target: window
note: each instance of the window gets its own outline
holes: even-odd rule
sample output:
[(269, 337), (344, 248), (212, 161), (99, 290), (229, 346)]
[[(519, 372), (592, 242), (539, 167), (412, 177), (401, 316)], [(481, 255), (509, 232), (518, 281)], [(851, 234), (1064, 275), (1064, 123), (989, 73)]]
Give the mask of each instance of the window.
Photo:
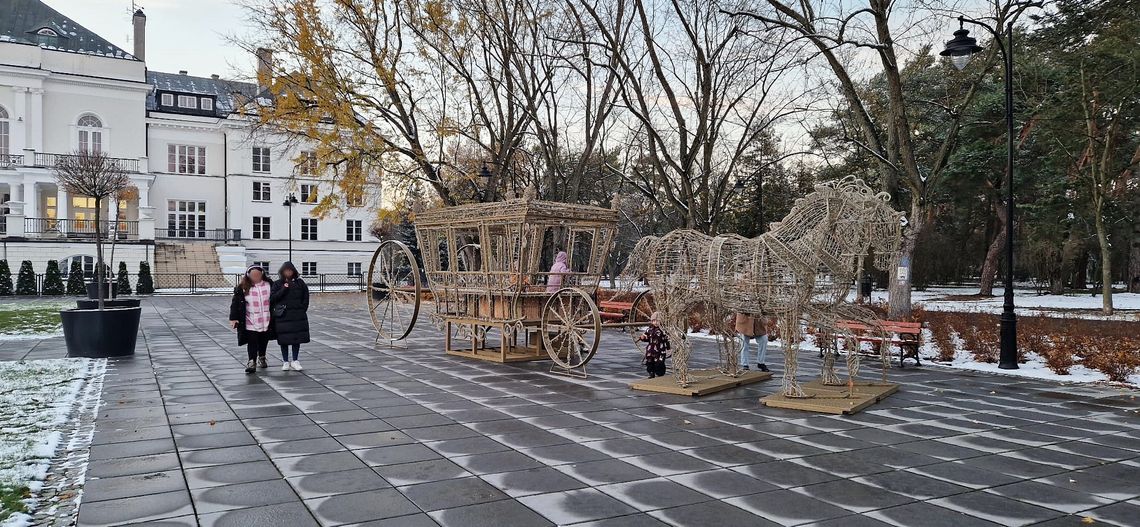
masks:
[(270, 172), (270, 149), (267, 147), (252, 147), (252, 154), (253, 164), (252, 168), (253, 172)]
[(317, 219), (313, 218), (301, 218), (301, 240), (306, 240), (313, 241), (317, 240), (318, 235), (317, 228)]
[(6, 165), (10, 162), (7, 157), (10, 153), (10, 140), (9, 115), (3, 107), (0, 107), (0, 156), (4, 156), (0, 160), (0, 165)]
[(304, 203), (317, 203), (317, 184), (302, 184), (300, 187), (300, 201)]
[(362, 241), (362, 220), (350, 220), (346, 220), (346, 241)]
[(206, 202), (200, 201), (169, 200), (168, 205), (168, 236), (174, 238), (206, 238)]
[(317, 160), (315, 152), (309, 151), (303, 151), (300, 157), (300, 161), (298, 165), (298, 170), (301, 175), (312, 175), (316, 174), (318, 167)]
[(206, 147), (183, 145), (176, 145), (172, 144), (168, 146), (168, 172), (171, 173), (204, 175), (206, 172)]
[(271, 201), (270, 183), (266, 182), (256, 181), (253, 184), (253, 200), (266, 202)]
[(193, 96), (187, 95), (178, 95), (178, 107), (182, 108), (193, 109), (198, 109), (198, 98)]
[(346, 202), (349, 207), (360, 207), (364, 206), (365, 197), (363, 191), (358, 189), (352, 189), (346, 193)]
[(174, 98), (173, 94), (167, 93), (163, 93), (160, 97), (160, 105), (162, 106), (169, 107), (174, 105)]
[(250, 265), (260, 267), (266, 271), (266, 274), (270, 272), (270, 261), (255, 261)]
[(317, 275), (317, 262), (302, 262), (301, 274), (305, 276), (312, 276)]
[(77, 122), (78, 130), (78, 146), (80, 151), (92, 153), (102, 152), (103, 140), (103, 125), (100, 119), (95, 116), (89, 114), (80, 117)]
[(270, 217), (254, 216), (253, 219), (253, 228), (252, 237), (255, 239), (270, 239)]
[(347, 262), (347, 274), (351, 276), (358, 276), (362, 275), (362, 264), (359, 262)]
[(204, 97), (200, 101), (200, 107), (202, 110), (213, 111), (213, 99)]
[(42, 36), (54, 37), (58, 37), (60, 35), (56, 31), (50, 28), (45, 27), (36, 31), (36, 34)]

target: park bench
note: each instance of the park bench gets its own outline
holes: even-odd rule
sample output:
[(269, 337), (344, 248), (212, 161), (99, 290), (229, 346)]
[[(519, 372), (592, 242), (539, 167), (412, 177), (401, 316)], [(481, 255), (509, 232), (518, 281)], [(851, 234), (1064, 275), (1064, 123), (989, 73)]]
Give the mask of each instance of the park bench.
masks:
[(610, 301), (602, 301), (598, 303), (599, 311), (599, 316), (605, 321), (612, 321), (617, 322), (626, 321), (631, 315), (634, 303), (630, 302)]
[(904, 367), (905, 358), (913, 358), (917, 365), (921, 366), (918, 352), (922, 345), (922, 324), (918, 322), (913, 322), (882, 320), (873, 325), (851, 320), (841, 320), (836, 323), (835, 332), (819, 334), (821, 345), (821, 357), (825, 349), (838, 349), (837, 339), (846, 339), (851, 338), (860, 343), (866, 342), (872, 344), (871, 351), (865, 352), (859, 347), (856, 352), (865, 354), (878, 355), (879, 348), (883, 345), (897, 346), (899, 350), (899, 368)]

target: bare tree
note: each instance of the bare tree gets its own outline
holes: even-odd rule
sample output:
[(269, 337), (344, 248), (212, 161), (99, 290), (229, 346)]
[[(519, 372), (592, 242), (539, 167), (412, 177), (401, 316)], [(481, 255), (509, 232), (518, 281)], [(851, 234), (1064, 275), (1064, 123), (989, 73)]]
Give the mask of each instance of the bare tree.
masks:
[[(592, 0), (576, 0), (575, 6), (594, 29), (595, 45), (609, 55), (605, 65), (620, 74), (620, 106), (624, 121), (623, 148), (630, 150), (636, 162), (626, 165), (627, 180), (655, 204), (656, 209), (678, 215), (686, 227), (708, 232), (717, 230), (736, 181), (742, 178), (741, 162), (747, 152), (772, 125), (798, 110), (786, 90), (775, 89), (781, 78), (799, 62), (798, 41), (775, 34), (753, 35), (749, 20), (728, 18), (722, 11), (750, 8), (750, 0), (717, 1), (697, 0), (618, 0), (602, 3)], [(603, 11), (606, 7), (621, 16)]]
[(119, 196), (126, 189), (131, 186), (130, 178), (118, 161), (107, 157), (103, 152), (82, 150), (69, 155), (59, 156), (54, 168), (56, 180), (70, 195), (91, 197), (94, 201), (95, 217), (96, 273), (98, 308), (104, 310), (104, 288), (106, 284), (106, 267), (103, 256), (102, 239), (103, 234), (102, 215), (103, 204), (110, 198)]
[[(901, 10), (894, 0), (868, 0), (851, 5), (823, 0), (764, 0), (764, 9), (731, 11), (735, 17), (760, 21), (770, 31), (791, 32), (796, 38), (808, 42), (814, 51), (814, 58), (824, 63), (858, 129), (845, 138), (852, 147), (868, 154), (878, 163), (883, 187), (899, 198), (899, 184), (909, 197), (908, 228), (904, 230), (899, 269), (906, 267), (907, 271), (900, 274), (896, 268), (891, 268), (890, 295), (890, 317), (909, 315), (911, 307), (911, 274), (906, 264), (913, 258), (918, 238), (932, 216), (932, 203), (925, 198), (935, 189), (955, 147), (963, 122), (964, 110), (974, 99), (983, 76), (989, 73), (997, 61), (996, 45), (991, 45), (980, 66), (971, 70), (972, 79), (958, 93), (951, 93), (942, 101), (918, 101), (908, 98), (903, 90), (901, 50), (894, 34)], [(934, 155), (920, 156), (909, 111), (913, 105), (936, 104), (946, 112), (946, 131), (928, 149)], [(856, 79), (868, 73), (882, 75), (887, 87), (886, 119), (873, 118), (868, 95), (860, 90)], [(1018, 18), (1027, 6), (1010, 0), (987, 0), (994, 27), (1002, 27)], [(874, 66), (865, 71), (844, 56), (844, 52), (869, 51)], [(928, 13), (949, 14), (949, 2), (930, 1), (925, 7)]]

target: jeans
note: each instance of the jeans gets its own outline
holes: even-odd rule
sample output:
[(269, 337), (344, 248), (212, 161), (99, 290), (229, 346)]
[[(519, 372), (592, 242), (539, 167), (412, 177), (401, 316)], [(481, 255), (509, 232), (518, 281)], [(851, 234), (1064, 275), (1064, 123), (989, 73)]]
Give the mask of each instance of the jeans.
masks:
[(740, 353), (740, 364), (745, 365), (749, 364), (747, 358), (750, 341), (754, 338), (757, 346), (756, 359), (756, 364), (765, 364), (766, 358), (768, 339), (768, 335), (760, 335), (755, 337), (749, 337), (741, 335), (744, 343)]
[(269, 334), (267, 331), (259, 332), (246, 330), (246, 335), (248, 360), (253, 360), (265, 356), (269, 339)]
[[(295, 361), (299, 360), (299, 354), (300, 344), (294, 344), (290, 345), (286, 344), (281, 344), (281, 350), (284, 363), (285, 362)], [(289, 350), (290, 346), (292, 349), (292, 358), (290, 361), (289, 354)]]

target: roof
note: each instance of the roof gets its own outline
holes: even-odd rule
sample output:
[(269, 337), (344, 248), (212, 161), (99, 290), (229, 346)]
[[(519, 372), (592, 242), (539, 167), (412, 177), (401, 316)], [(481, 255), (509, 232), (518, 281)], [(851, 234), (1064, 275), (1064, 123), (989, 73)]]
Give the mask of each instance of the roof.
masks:
[(147, 110), (159, 110), (155, 94), (159, 91), (189, 94), (215, 96), (214, 114), (219, 117), (224, 117), (236, 110), (237, 104), (234, 98), (234, 93), (238, 93), (246, 99), (252, 99), (260, 93), (257, 84), (210, 77), (199, 77), (181, 73), (168, 73), (153, 71), (147, 71), (147, 80), (154, 88), (148, 96), (146, 103)]
[(615, 225), (619, 219), (617, 210), (595, 206), (519, 198), (499, 202), (467, 204), (433, 209), (416, 214), (414, 223), (416, 228), (479, 226), (484, 224), (498, 225), (524, 223), (528, 224), (557, 223), (564, 222), (583, 225)]
[[(0, 42), (13, 42), (38, 46), (45, 49), (138, 61), (139, 59), (55, 10), (40, 0), (0, 0), (0, 13), (6, 13), (0, 17)], [(50, 30), (54, 35), (38, 34), (43, 30)]]

